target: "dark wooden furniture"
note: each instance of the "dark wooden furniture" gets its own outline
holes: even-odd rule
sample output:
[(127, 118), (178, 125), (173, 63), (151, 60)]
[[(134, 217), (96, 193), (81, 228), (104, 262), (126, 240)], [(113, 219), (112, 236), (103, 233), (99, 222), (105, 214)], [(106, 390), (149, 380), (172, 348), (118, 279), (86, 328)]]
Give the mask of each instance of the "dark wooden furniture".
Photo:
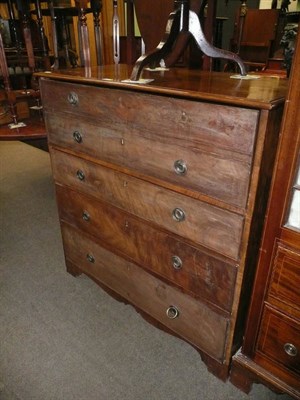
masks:
[[(55, 69), (67, 68), (81, 66), (90, 66), (91, 62), (90, 45), (90, 41), (87, 24), (87, 14), (93, 13), (93, 21), (95, 46), (96, 60), (97, 65), (102, 65), (103, 61), (103, 41), (100, 23), (100, 16), (102, 9), (102, 0), (75, 0), (75, 7), (68, 3), (56, 2), (48, 0), (48, 7), (41, 10), (41, 15), (51, 17), (53, 42), (54, 62), (52, 67)], [(75, 36), (78, 35), (78, 55), (75, 49)], [(76, 27), (73, 26), (73, 17), (78, 17), (78, 23)]]
[(294, 58), (287, 103), (285, 107), (280, 146), (277, 161), (266, 219), (258, 266), (244, 342), (241, 350), (234, 356), (231, 377), (233, 383), (244, 390), (249, 391), (253, 382), (263, 382), (275, 390), (287, 393), (296, 399), (300, 399), (300, 245), (300, 116), (299, 112), (300, 96), (300, 42), (299, 40)]
[[(146, 3), (144, 9), (141, 5), (136, 9), (141, 13), (137, 15), (139, 26), (142, 26), (142, 32), (146, 31), (144, 37), (135, 36), (134, 23), (134, 0), (127, 0), (126, 16), (127, 20), (127, 36), (120, 36), (120, 47), (121, 63), (134, 64), (142, 54), (142, 50), (149, 51), (155, 49), (164, 36), (164, 32), (166, 28), (166, 22), (173, 8), (174, 0), (170, 0), (158, 3), (155, 10), (155, 3)], [(210, 58), (205, 56), (197, 47), (192, 39), (183, 53), (177, 60), (175, 65), (184, 67), (199, 68), (205, 70), (211, 70), (220, 71), (220, 61), (215, 58), (212, 63)], [(222, 48), (223, 25), (227, 18), (219, 17), (212, 18), (210, 13), (209, 18), (204, 18), (204, 30), (210, 35), (211, 33), (208, 27), (212, 28), (213, 36), (210, 40), (217, 48)], [(215, 10), (214, 4), (210, 2), (210, 9)], [(156, 30), (151, 29), (155, 23)], [(145, 47), (142, 49), (142, 40)], [(137, 5), (142, 3), (135, 2)], [(157, 15), (160, 16), (158, 20)]]
[[(230, 60), (238, 64), (241, 75), (246, 75), (246, 70), (244, 65), (238, 54), (230, 52), (226, 50), (216, 48), (213, 44), (213, 28), (215, 20), (215, 16), (216, 0), (209, 1), (201, 0), (174, 0), (174, 10), (169, 16), (164, 35), (155, 49), (141, 56), (136, 62), (132, 72), (131, 81), (137, 81), (141, 74), (143, 68), (148, 67), (152, 69), (173, 66), (182, 55), (186, 49), (190, 40), (193, 40), (197, 48), (205, 55), (207, 60), (203, 64), (203, 70), (211, 70), (211, 58), (220, 58)], [(145, 11), (147, 3), (140, 0), (136, 5), (137, 15), (143, 15), (137, 6), (140, 4), (141, 10)], [(207, 33), (203, 27), (203, 20), (206, 4), (208, 8), (206, 21)], [(148, 25), (148, 29), (145, 28), (145, 34), (149, 31), (149, 24), (144, 23), (145, 27)]]
[(145, 85), (122, 82), (130, 77), (132, 67), (120, 65), (92, 69), (85, 75), (87, 69), (39, 74), (63, 239), (67, 270), (74, 275), (85, 273), (108, 291), (130, 303), (155, 324), (191, 343), (199, 352), (211, 371), (222, 379), (226, 380), (231, 357), (240, 345), (243, 332), (243, 325), (256, 258), (286, 90), (286, 81), (265, 77), (255, 80), (232, 80), (229, 74), (177, 69), (159, 73), (145, 71), (144, 78), (151, 78), (155, 81)]
[[(57, 32), (57, 43), (54, 44), (57, 48), (56, 52), (59, 53), (58, 48), (59, 47), (64, 51), (64, 63), (58, 63), (60, 68), (70, 67), (71, 66), (75, 67), (79, 65), (88, 67), (91, 65), (90, 40), (87, 23), (87, 14), (93, 13), (94, 30), (95, 48), (97, 65), (101, 65), (103, 62), (103, 54), (102, 33), (100, 27), (100, 15), (102, 8), (102, 0), (93, 0), (89, 1), (85, 0), (75, 0), (75, 7), (55, 6), (51, 9), (45, 10), (45, 14), (48, 15), (52, 13), (57, 21), (54, 28)], [(79, 54), (77, 55), (71, 44), (70, 28), (68, 25), (67, 18), (78, 16), (78, 23), (75, 30), (78, 35)], [(60, 41), (60, 46), (57, 45)], [(90, 2), (90, 7), (88, 6)]]
[[(6, 1), (0, 0), (1, 3), (6, 3), (6, 7), (9, 18), (10, 43), (6, 47), (6, 52), (9, 65), (14, 68), (17, 66), (21, 68), (26, 67), (28, 71), (18, 72), (17, 75), (25, 75), (37, 69), (45, 70), (50, 68), (50, 61), (48, 49), (48, 41), (45, 33), (41, 9), (41, 5), (48, 2), (45, 0), (8, 0)], [(36, 14), (36, 18), (34, 21), (31, 17), (30, 3), (34, 3), (34, 13)]]
[[(8, 140), (12, 139), (35, 138), (46, 138), (46, 132), (41, 113), (41, 109), (39, 99), (39, 88), (31, 77), (37, 66), (36, 57), (34, 50), (34, 41), (31, 32), (29, 16), (29, 2), (23, 0), (17, 2), (16, 6), (19, 14), (22, 28), (22, 41), (14, 28), (17, 22), (13, 19), (11, 21), (13, 44), (15, 48), (5, 49), (1, 33), (0, 34), (0, 65), (4, 90), (1, 96), (5, 94), (3, 110), (4, 115), (7, 114), (9, 124), (5, 123), (0, 127), (0, 139)], [(12, 81), (13, 75), (21, 77), (22, 87), (15, 90)], [(18, 104), (26, 104), (27, 113), (23, 114), (23, 119), (18, 114)], [(13, 2), (8, 0), (7, 5), (11, 17), (15, 19)], [(42, 36), (43, 28), (42, 21), (39, 21), (39, 31), (41, 35), (41, 40), (46, 39)], [(45, 67), (44, 56), (47, 58), (42, 47), (41, 54), (41, 58)], [(36, 1), (37, 10), (40, 11), (40, 2)], [(25, 49), (21, 48), (23, 41)], [(38, 20), (40, 15), (38, 11)]]
[(266, 68), (271, 54), (272, 46), (277, 34), (277, 26), (279, 18), (279, 10), (275, 9), (255, 9), (247, 8), (245, 3), (239, 9), (237, 13), (234, 28), (234, 33), (231, 42), (231, 47), (232, 51), (240, 55), (243, 61), (247, 66), (249, 70), (262, 70)]

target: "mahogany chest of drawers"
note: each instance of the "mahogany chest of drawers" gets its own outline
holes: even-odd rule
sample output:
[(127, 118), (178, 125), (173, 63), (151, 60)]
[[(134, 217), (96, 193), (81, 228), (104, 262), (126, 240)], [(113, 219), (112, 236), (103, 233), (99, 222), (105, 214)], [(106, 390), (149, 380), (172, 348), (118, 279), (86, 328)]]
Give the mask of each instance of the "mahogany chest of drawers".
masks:
[(187, 341), (197, 348), (211, 371), (222, 379), (226, 379), (232, 354), (240, 344), (259, 242), (271, 173), (275, 154), (286, 87), (283, 80), (268, 78), (241, 81), (233, 79), (227, 74), (193, 72), (175, 69), (162, 74), (148, 73), (154, 81), (146, 85), (132, 84), (123, 82), (130, 74), (126, 66), (119, 66), (118, 71), (111, 67), (93, 71), (86, 77), (83, 71), (40, 74), (40, 84), (57, 198), (67, 270), (74, 275), (85, 273), (107, 290), (130, 303), (152, 322)]

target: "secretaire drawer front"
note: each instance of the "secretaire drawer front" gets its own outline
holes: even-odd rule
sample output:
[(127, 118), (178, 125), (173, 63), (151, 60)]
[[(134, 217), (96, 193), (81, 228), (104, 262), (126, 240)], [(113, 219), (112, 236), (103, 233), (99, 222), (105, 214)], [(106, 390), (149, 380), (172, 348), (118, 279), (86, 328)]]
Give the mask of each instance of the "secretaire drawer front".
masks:
[(108, 162), (117, 163), (122, 165), (124, 157), (123, 154), (124, 131), (120, 127), (119, 130), (115, 124), (110, 127), (104, 128), (99, 125), (93, 124), (89, 120), (82, 117), (80, 118), (59, 113), (49, 113), (45, 112), (44, 114), (48, 135), (48, 143), (67, 149), (97, 158)]
[(269, 294), (271, 297), (270, 302), (273, 298), (287, 304), (291, 307), (300, 311), (300, 253), (289, 248), (285, 247), (279, 244), (277, 247), (273, 263), (274, 265), (269, 290)]
[(122, 296), (156, 319), (188, 341), (218, 360), (223, 361), (228, 321), (205, 305), (159, 280), (134, 264), (127, 261), (106, 250), (75, 229), (62, 223), (63, 240), (66, 258), (68, 258), (82, 270)]
[[(56, 182), (73, 188), (119, 207), (144, 219), (155, 223), (179, 235), (233, 258), (237, 260), (243, 226), (243, 217), (227, 211), (188, 197), (163, 188), (87, 161), (81, 158), (72, 156), (53, 150), (51, 154), (54, 178)], [(180, 221), (180, 209), (184, 214)]]
[(62, 114), (45, 114), (45, 118), (49, 137), (49, 143), (119, 165), (146, 175), (167, 181), (179, 186), (198, 191), (226, 202), (241, 207), (246, 207), (251, 169), (251, 161), (250, 157), (231, 152), (218, 149), (211, 150), (198, 148), (180, 145), (176, 140), (167, 145), (161, 142), (130, 133), (116, 124), (108, 128), (94, 125), (83, 119), (69, 119)]
[(300, 323), (266, 306), (261, 325), (260, 335), (258, 341), (258, 351), (280, 364), (293, 371), (299, 374), (299, 383), (300, 381)]
[[(245, 154), (252, 154), (255, 140), (259, 115), (259, 111), (244, 108), (213, 104), (196, 101), (177, 99), (166, 96), (160, 96), (127, 91), (110, 88), (103, 88), (59, 82), (47, 81), (43, 80), (41, 86), (44, 107), (46, 111), (53, 111), (66, 112), (88, 116), (107, 127), (113, 124), (127, 124), (128, 130), (139, 132), (145, 136), (154, 135), (159, 141), (164, 139), (167, 144), (174, 140), (181, 141), (183, 146), (187, 142), (202, 143), (236, 151)], [(50, 94), (55, 90), (56, 96)]]
[[(97, 202), (86, 202), (87, 198), (71, 192), (62, 191), (58, 186), (57, 194), (60, 201), (59, 213), (62, 220), (95, 237), (97, 241), (104, 244), (115, 251), (128, 257), (145, 268), (149, 269), (188, 291), (207, 300), (224, 309), (230, 310), (236, 277), (236, 266), (225, 262), (181, 241), (166, 233), (156, 229), (140, 220), (121, 212), (117, 209)], [(72, 197), (73, 203), (69, 203)]]
[[(46, 112), (63, 112), (71, 119), (78, 116), (85, 116), (86, 118), (96, 120), (103, 125), (109, 126), (118, 123), (124, 125), (127, 118), (127, 106), (118, 95), (118, 90), (109, 89), (83, 85), (78, 85), (70, 83), (42, 80), (40, 85), (41, 89), (41, 93), (43, 100), (43, 107)], [(55, 91), (55, 96), (51, 95)], [(113, 91), (113, 95), (109, 94)]]

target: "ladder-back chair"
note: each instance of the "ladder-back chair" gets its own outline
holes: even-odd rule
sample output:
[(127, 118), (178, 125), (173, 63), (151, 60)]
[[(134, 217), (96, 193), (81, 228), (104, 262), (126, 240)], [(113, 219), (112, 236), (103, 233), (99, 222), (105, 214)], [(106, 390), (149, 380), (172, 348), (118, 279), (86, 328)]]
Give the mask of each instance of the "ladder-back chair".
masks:
[(233, 51), (239, 55), (249, 70), (264, 70), (267, 66), (271, 51), (273, 42), (276, 37), (277, 26), (279, 17), (279, 10), (275, 9), (249, 9), (246, 7), (241, 7), (238, 12), (236, 17), (234, 33), (231, 46)]

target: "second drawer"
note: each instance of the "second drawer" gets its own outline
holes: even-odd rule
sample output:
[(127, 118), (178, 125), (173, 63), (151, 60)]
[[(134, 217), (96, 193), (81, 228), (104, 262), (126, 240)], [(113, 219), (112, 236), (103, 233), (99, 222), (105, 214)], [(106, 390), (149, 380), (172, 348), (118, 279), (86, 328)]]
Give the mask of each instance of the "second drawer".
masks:
[(153, 222), (177, 234), (233, 259), (238, 260), (244, 220), (243, 216), (222, 209), (192, 198), (185, 196), (133, 177), (64, 153), (52, 149), (52, 161), (53, 173), (55, 181), (61, 184), (66, 185), (123, 209), (145, 220)]

